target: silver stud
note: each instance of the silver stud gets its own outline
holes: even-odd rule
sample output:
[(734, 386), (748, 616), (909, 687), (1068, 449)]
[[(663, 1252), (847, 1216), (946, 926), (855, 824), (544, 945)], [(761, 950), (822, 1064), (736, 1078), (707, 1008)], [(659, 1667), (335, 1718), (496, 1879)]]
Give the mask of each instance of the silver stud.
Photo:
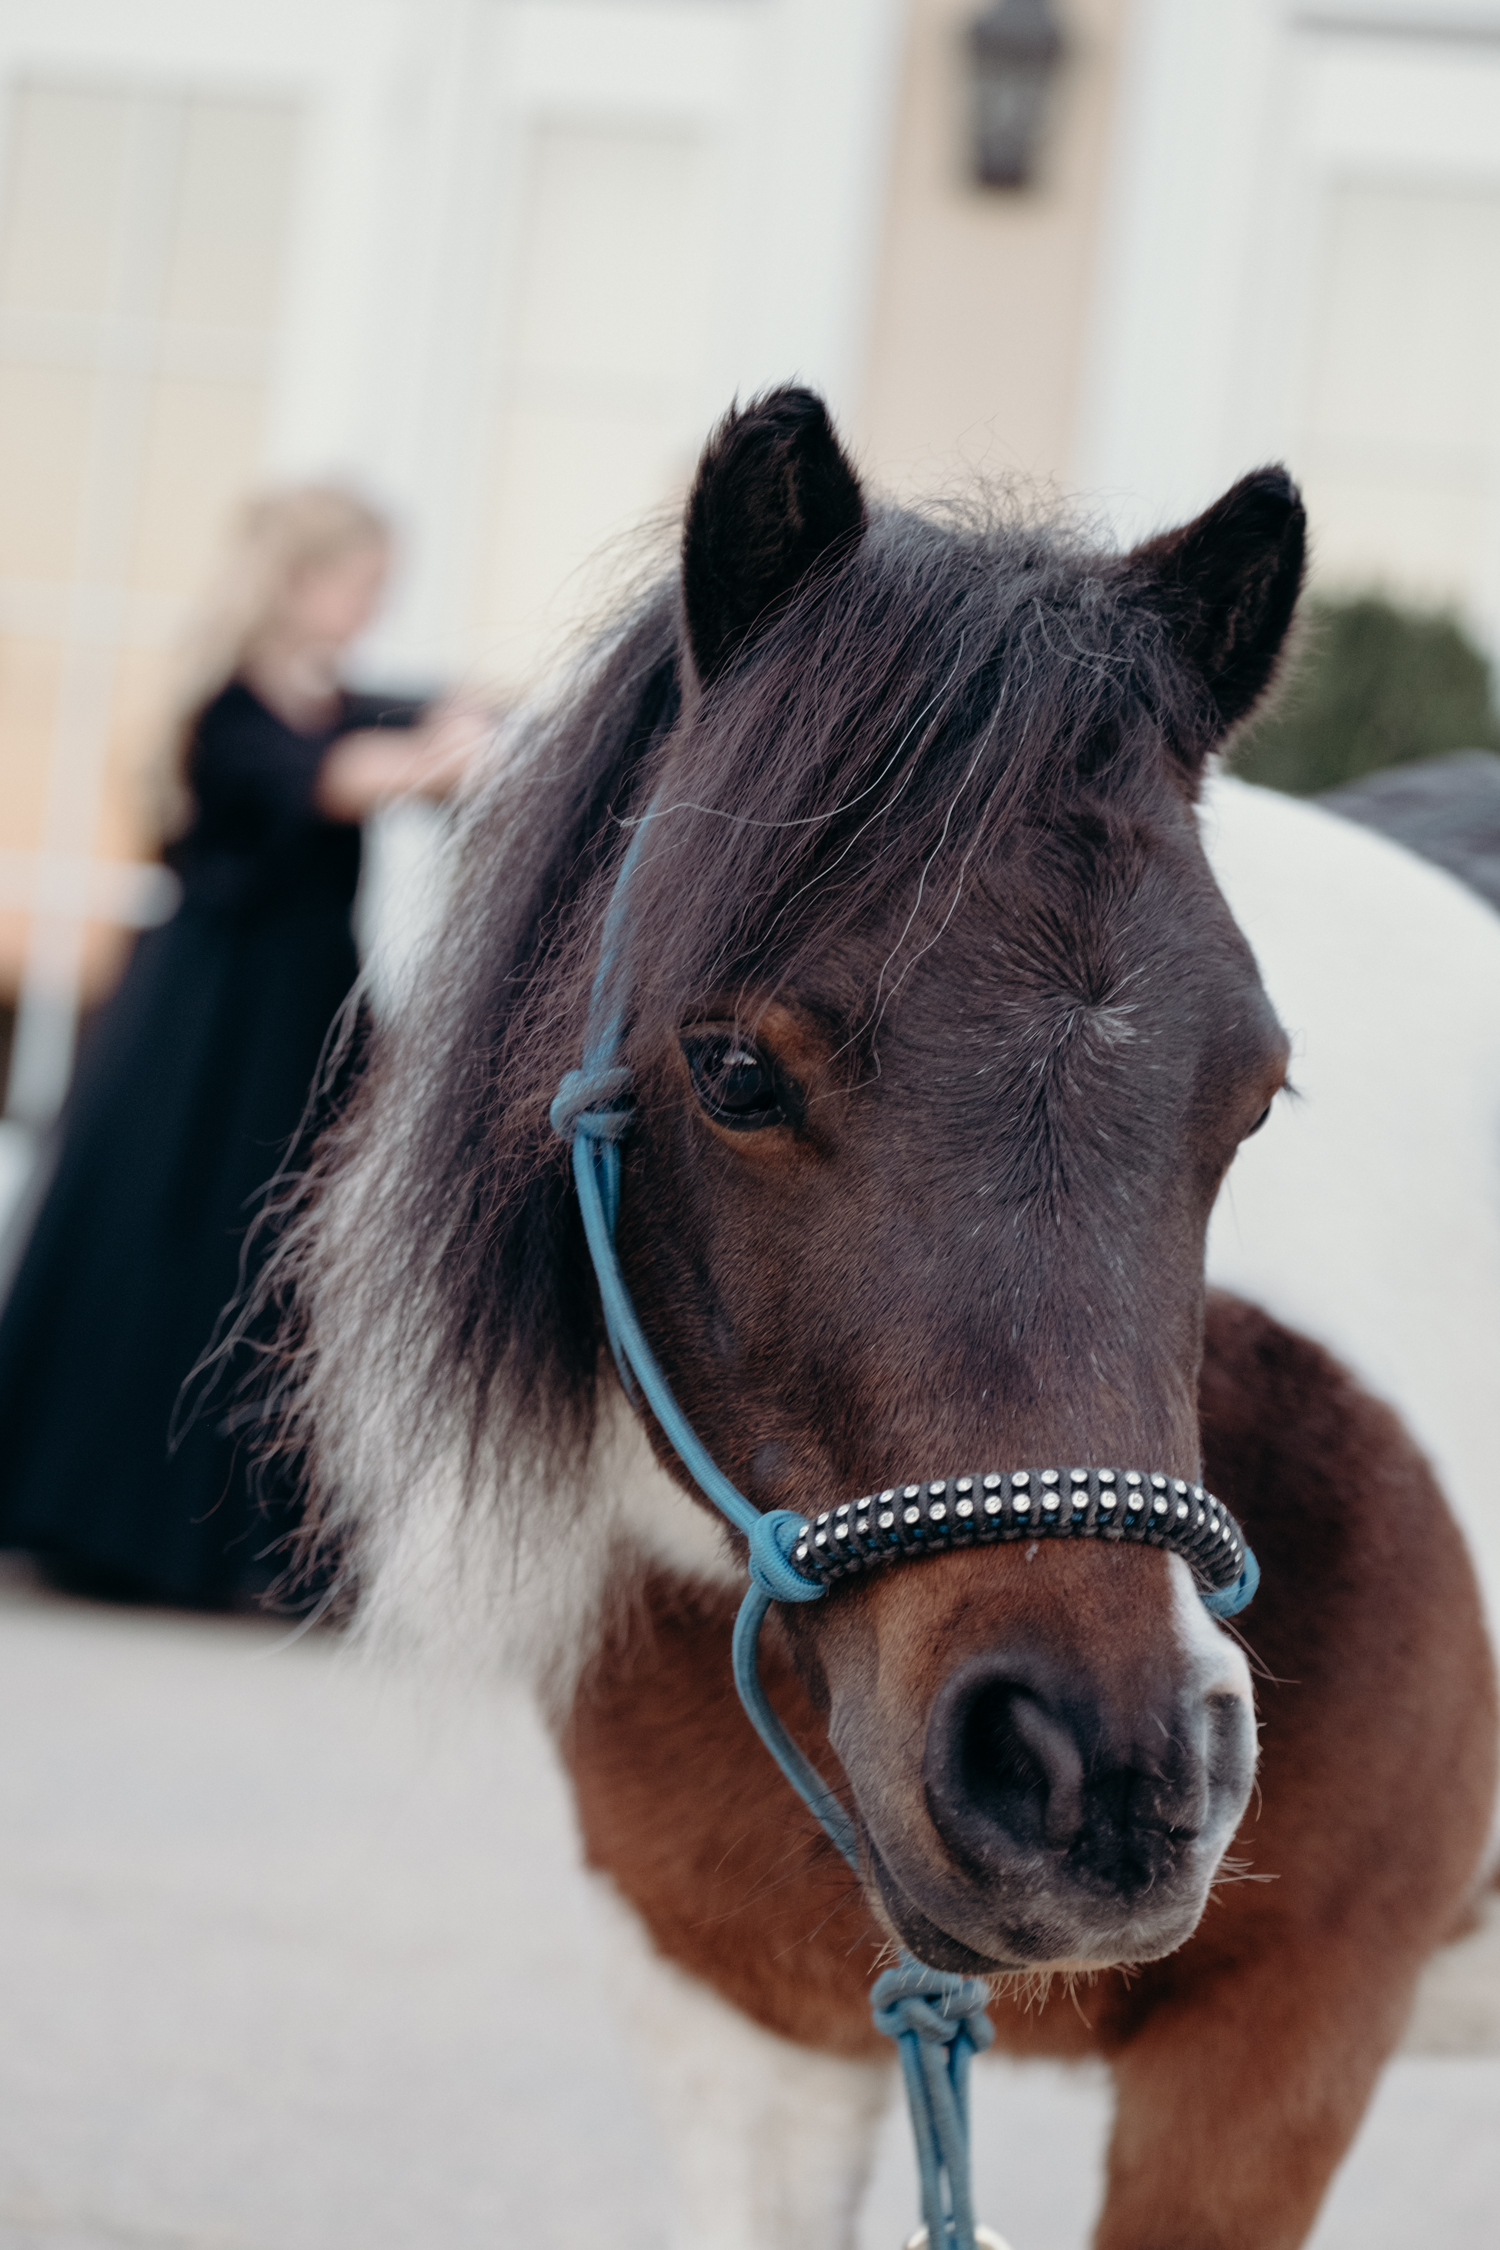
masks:
[(966, 1519), (971, 1518), (973, 1514), (973, 1501), (968, 1498), (961, 1498), (956, 1504), (955, 1511), (958, 1517)]
[(828, 1535), (826, 1531), (821, 1530), (816, 1534), (815, 1543), (818, 1547), (826, 1547), (828, 1540)]
[(919, 1485), (911, 1484), (903, 1489), (903, 1497), (908, 1500), (914, 1499), (919, 1495), (920, 1489)]
[(1059, 1506), (1059, 1496), (1054, 1492), (1049, 1492), (1044, 1496), (1043, 1505), (1045, 1510), (1055, 1512)]
[(1109, 1487), (1115, 1484), (1115, 1472), (1111, 1469), (1103, 1469), (1098, 1472), (1098, 1480), (1101, 1486)]
[(854, 1527), (856, 1535), (863, 1537), (868, 1534), (870, 1526), (868, 1516), (862, 1516), (856, 1520)]
[(940, 1501), (934, 1501), (929, 1506), (928, 1513), (930, 1521), (942, 1521), (946, 1519), (947, 1513), (946, 1505)]
[(973, 1477), (965, 1476), (959, 1478), (956, 1483), (956, 1490), (961, 1494), (969, 1494), (973, 1488)]
[(838, 1506), (834, 1513), (837, 1518), (841, 1518), (845, 1517), (851, 1512), (852, 1503), (843, 1503)]
[(943, 1496), (946, 1490), (946, 1481), (935, 1481), (929, 1483), (928, 1489), (929, 1495), (935, 1498)]
[(830, 1511), (823, 1511), (817, 1516), (816, 1521), (819, 1526), (824, 1526), (830, 1521)]
[(1107, 1490), (1100, 1493), (1099, 1504), (1101, 1511), (1110, 1511), (1115, 1507), (1118, 1495)]
[(1029, 1485), (1029, 1473), (1023, 1470), (1014, 1473), (1011, 1480), (1014, 1488), (1023, 1489)]
[(1210, 1515), (1209, 1520), (1209, 1529), (1212, 1534), (1217, 1534), (1219, 1527), (1219, 1521), (1218, 1517), (1214, 1515)]
[(1174, 1480), (1174, 1489), (1176, 1493), (1180, 1495), (1185, 1493), (1187, 1489), (1186, 1484), (1182, 1479)]
[(803, 1562), (809, 1560), (809, 1548), (805, 1543), (797, 1546), (795, 1553), (796, 1560)]
[(1153, 1513), (1160, 1515), (1167, 1515), (1169, 1506), (1165, 1497), (1158, 1495), (1152, 1502)]
[(1003, 1502), (998, 1494), (992, 1493), (984, 1499), (984, 1508), (986, 1514), (993, 1517), (1001, 1513)]
[(1179, 1520), (1185, 1520), (1189, 1514), (1189, 1508), (1186, 1500), (1179, 1500), (1176, 1504), (1175, 1514)]
[(879, 1495), (882, 1505), (889, 1505), (895, 1497), (895, 1492), (894, 1488), (887, 1488)]
[(1201, 1505), (1197, 1511), (1195, 1522), (1195, 1528), (1201, 1528), (1205, 1520), (1205, 1510)]
[(1205, 1493), (1204, 1488), (1200, 1485), (1194, 1485), (1192, 1488), (1192, 1496), (1195, 1501), (1202, 1501), (1205, 1497)]
[(1139, 1486), (1142, 1480), (1140, 1473), (1132, 1470), (1127, 1472), (1125, 1478), (1127, 1485), (1134, 1486)]
[(883, 1530), (890, 1530), (894, 1526), (895, 1518), (893, 1513), (888, 1510), (881, 1513), (878, 1518), (878, 1527)]
[(837, 1524), (835, 1528), (835, 1538), (847, 1541), (850, 1535), (850, 1525), (845, 1521)]
[(983, 1480), (984, 1486), (987, 1491), (993, 1491), (999, 1488), (1002, 1482), (1001, 1476), (994, 1473), (986, 1474)]
[(1163, 1475), (1159, 1474), (1153, 1474), (1150, 1481), (1153, 1487), (1159, 1490), (1164, 1489), (1167, 1481)]
[(1223, 1529), (1221, 1535), (1223, 1540), (1227, 1542), (1231, 1540), (1231, 1534), (1227, 1525)]
[(1042, 1472), (1041, 1480), (1044, 1485), (1055, 1486), (1059, 1481), (1059, 1473), (1054, 1469), (1049, 1469)]
[(903, 1521), (908, 1525), (916, 1525), (920, 1519), (920, 1509), (908, 1506), (903, 1512)]
[(1023, 1514), (1029, 1511), (1031, 1504), (1030, 1498), (1023, 1494), (1014, 1496), (1013, 1505), (1016, 1512)]

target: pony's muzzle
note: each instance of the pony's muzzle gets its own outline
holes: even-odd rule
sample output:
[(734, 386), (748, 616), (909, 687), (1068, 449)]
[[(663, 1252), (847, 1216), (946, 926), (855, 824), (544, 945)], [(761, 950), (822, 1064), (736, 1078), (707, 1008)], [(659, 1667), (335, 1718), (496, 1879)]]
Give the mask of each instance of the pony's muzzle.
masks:
[(1081, 1889), (1126, 1905), (1197, 1870), (1199, 1840), (1211, 1835), (1220, 1849), (1239, 1814), (1254, 1761), (1247, 1713), (1239, 1699), (1181, 1684), (1128, 1716), (1040, 1651), (997, 1650), (974, 1657), (947, 1679), (931, 1710), (923, 1762), (924, 1794), (934, 1828), (964, 1874), (984, 1884), (1013, 1880), (1021, 1871), (1050, 1888)]

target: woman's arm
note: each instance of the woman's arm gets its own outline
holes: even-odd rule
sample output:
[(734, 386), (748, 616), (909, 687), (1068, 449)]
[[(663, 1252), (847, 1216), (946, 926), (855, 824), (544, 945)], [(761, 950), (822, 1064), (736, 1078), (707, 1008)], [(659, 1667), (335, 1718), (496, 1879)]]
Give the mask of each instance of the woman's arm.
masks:
[(393, 798), (412, 793), (432, 800), (448, 796), (458, 785), (470, 761), (494, 730), (495, 714), (451, 700), (437, 707), (421, 725), (408, 731), (363, 729), (342, 737), (330, 748), (319, 769), (314, 795), (317, 810), (327, 819), (356, 824)]

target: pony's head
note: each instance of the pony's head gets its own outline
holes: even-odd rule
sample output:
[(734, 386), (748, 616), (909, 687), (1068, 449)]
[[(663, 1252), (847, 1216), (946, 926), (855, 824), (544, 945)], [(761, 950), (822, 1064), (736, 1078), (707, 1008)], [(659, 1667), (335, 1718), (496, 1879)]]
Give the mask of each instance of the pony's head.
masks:
[[(603, 921), (625, 846), (650, 807), (618, 943), (634, 1121), (625, 1150), (618, 1252), (641, 1322), (683, 1410), (724, 1470), (759, 1506), (811, 1512), (884, 1486), (979, 1467), (1122, 1462), (1196, 1479), (1205, 1223), (1227, 1165), (1282, 1085), (1287, 1045), (1201, 850), (1193, 805), (1205, 758), (1260, 697), (1274, 671), (1301, 581), (1302, 508), (1281, 471), (1249, 476), (1195, 523), (1120, 557), (1031, 524), (870, 509), (815, 397), (785, 390), (730, 416), (707, 448), (687, 510), (681, 565), (599, 648), (469, 821), (446, 928), (417, 1001), (379, 1053), (310, 1201), (308, 1380), (314, 1463), (375, 1559), (431, 1500), (433, 1456), (458, 1464), (473, 1521), (502, 1504), (537, 1554), (568, 1539), (566, 1489), (604, 1497), (594, 1441), (603, 1394), (617, 1395), (565, 1155), (547, 1122), (559, 1078), (577, 1060)], [(1251, 1788), (1255, 1726), (1244, 1657), (1201, 1607), (1186, 1563), (1152, 1547), (1042, 1541), (958, 1552), (862, 1579), (782, 1618), (846, 1774), (871, 1895), (892, 1930), (933, 1965), (974, 1969), (1150, 1959), (1190, 1933)], [(654, 1427), (661, 1469), (688, 1482)]]

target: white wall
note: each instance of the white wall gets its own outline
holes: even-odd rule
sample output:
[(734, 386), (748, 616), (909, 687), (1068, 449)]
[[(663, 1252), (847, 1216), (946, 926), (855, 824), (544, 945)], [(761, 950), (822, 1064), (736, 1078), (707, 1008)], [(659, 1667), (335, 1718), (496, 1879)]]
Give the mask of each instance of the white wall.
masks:
[(1491, 648), (1500, 649), (1500, 5), (1288, 5), (1278, 0), (1140, 0), (1116, 142), (1076, 468), (1079, 483), (1104, 496), (1127, 533), (1191, 513), (1258, 460), (1284, 458), (1305, 483), (1313, 524), (1315, 565), (1328, 585), (1380, 584), (1418, 601), (1456, 605)]

